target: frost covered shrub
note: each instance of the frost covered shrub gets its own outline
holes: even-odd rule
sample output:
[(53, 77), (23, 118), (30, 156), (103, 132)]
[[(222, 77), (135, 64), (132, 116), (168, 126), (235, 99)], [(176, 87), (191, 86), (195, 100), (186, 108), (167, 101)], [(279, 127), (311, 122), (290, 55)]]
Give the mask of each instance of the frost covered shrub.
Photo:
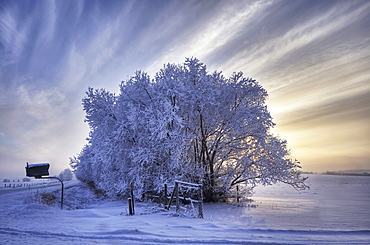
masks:
[(43, 204), (50, 205), (48, 206), (54, 205), (55, 201), (56, 201), (57, 197), (53, 192), (48, 193), (44, 192), (46, 193), (41, 193), (41, 203)]
[(166, 64), (152, 80), (145, 72), (137, 71), (134, 76), (120, 84), (120, 93), (116, 95), (105, 90), (89, 88), (83, 101), (83, 107), (86, 113), (86, 121), (91, 129), (87, 144), (79, 155), (71, 159), (71, 165), (74, 169), (78, 179), (88, 183), (92, 183), (98, 188), (111, 195), (126, 195), (129, 190), (129, 183), (134, 183), (136, 197), (141, 197), (145, 192), (162, 191), (164, 183), (172, 183), (175, 179), (202, 184), (205, 201), (212, 201), (227, 195), (234, 186), (242, 183), (252, 188), (257, 184), (269, 185), (278, 182), (287, 183), (300, 190), (307, 187), (299, 171), (299, 162), (292, 157), (287, 146), (287, 142), (273, 135), (269, 130), (275, 125), (265, 104), (268, 94), (256, 81), (250, 78), (245, 78), (241, 72), (232, 74), (228, 80), (219, 72), (208, 73), (205, 65), (195, 58), (190, 58), (180, 65)]
[(45, 190), (40, 190), (38, 189), (34, 192), (32, 192), (31, 196), (27, 197), (24, 201), (26, 203), (35, 203), (44, 204), (50, 206), (54, 206), (58, 203), (59, 203), (60, 198), (58, 194), (57, 196), (57, 191)]
[(69, 181), (73, 179), (73, 174), (71, 170), (70, 169), (66, 169), (64, 170), (60, 173), (58, 177), (63, 181)]

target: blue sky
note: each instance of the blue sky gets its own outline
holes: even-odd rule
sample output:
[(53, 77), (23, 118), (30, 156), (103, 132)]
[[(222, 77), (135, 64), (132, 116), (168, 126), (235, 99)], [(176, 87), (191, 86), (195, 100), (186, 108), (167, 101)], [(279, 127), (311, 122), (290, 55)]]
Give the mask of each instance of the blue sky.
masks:
[(81, 101), (88, 86), (118, 92), (118, 84), (139, 69), (146, 71), (152, 76), (166, 63), (181, 63), (188, 57), (196, 57), (206, 64), (209, 71), (220, 70), (228, 77), (233, 71), (243, 71), (245, 76), (255, 78), (269, 93), (268, 107), (277, 125), (274, 132), (287, 140), (294, 156), (298, 158), (306, 171), (318, 171), (350, 169), (370, 169), (370, 1), (304, 1), (220, 1), (212, 0), (184, 1), (104, 1), (0, 0), (0, 177), (23, 176), (25, 163), (51, 162), (51, 174), (57, 174), (68, 166), (69, 158), (81, 151), (89, 130), (84, 118)]

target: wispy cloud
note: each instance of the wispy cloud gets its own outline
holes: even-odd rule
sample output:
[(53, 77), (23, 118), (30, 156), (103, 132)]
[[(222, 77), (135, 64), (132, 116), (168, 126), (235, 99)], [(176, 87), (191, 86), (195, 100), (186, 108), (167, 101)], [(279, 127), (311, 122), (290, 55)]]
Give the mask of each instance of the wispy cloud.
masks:
[[(261, 75), (274, 68), (277, 64), (287, 64), (295, 62), (295, 60), (289, 60), (290, 56), (294, 52), (307, 46), (315, 42), (319, 42), (352, 24), (362, 18), (364, 18), (369, 11), (370, 7), (369, 3), (359, 6), (354, 10), (348, 11), (351, 2), (346, 2), (339, 6), (335, 5), (323, 13), (318, 16), (314, 15), (302, 23), (297, 24), (286, 32), (279, 33), (275, 36), (269, 36), (257, 43), (254, 43), (247, 48), (243, 48), (226, 63), (226, 66), (233, 70), (242, 70), (246, 67), (256, 75)], [(309, 51), (316, 53), (320, 46), (316, 46)], [(287, 18), (290, 16), (281, 16)], [(279, 69), (282, 66), (278, 65)], [(322, 52), (326, 50), (319, 50)]]
[[(189, 57), (194, 56), (212, 64), (212, 58), (215, 52), (240, 35), (244, 28), (248, 28), (248, 24), (252, 23), (254, 18), (258, 18), (257, 16), (262, 13), (271, 4), (268, 0), (264, 2), (239, 2), (223, 3), (217, 2), (212, 6), (200, 6), (195, 10), (191, 7), (183, 9), (182, 21), (188, 21), (191, 28), (185, 29), (176, 29), (177, 25), (171, 26), (177, 31), (173, 37), (169, 37), (171, 40), (168, 48), (155, 63), (148, 67), (148, 71), (155, 71), (165, 63), (179, 63), (183, 61), (183, 57)], [(199, 16), (194, 16), (193, 11), (199, 12)], [(225, 57), (217, 57), (223, 61)], [(190, 18), (185, 17), (190, 15)], [(207, 14), (202, 15), (203, 12)]]
[(17, 21), (17, 9), (14, 7), (3, 6), (0, 10), (0, 41), (3, 47), (1, 54), (1, 62), (4, 64), (11, 64), (19, 61), (21, 57), (22, 52), (26, 44), (27, 40), (27, 36), (19, 25)]

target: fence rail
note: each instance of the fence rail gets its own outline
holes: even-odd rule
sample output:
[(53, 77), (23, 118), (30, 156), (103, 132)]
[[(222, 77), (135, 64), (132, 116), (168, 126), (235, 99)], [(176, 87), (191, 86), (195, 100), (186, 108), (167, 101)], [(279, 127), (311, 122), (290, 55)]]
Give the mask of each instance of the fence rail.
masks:
[[(191, 183), (187, 182), (179, 181), (175, 181), (175, 185), (166, 209), (169, 210), (174, 199), (175, 199), (176, 207), (176, 212), (178, 213), (180, 212), (180, 199), (183, 200), (189, 201), (191, 204), (192, 209), (193, 207), (193, 211), (195, 211), (194, 203), (198, 205), (197, 216), (201, 218), (203, 218), (203, 202), (202, 185), (200, 184)], [(187, 189), (195, 189), (198, 193), (198, 199), (194, 199), (190, 197), (180, 196), (180, 186)], [(167, 200), (167, 185), (165, 185), (165, 196)], [(184, 208), (182, 207), (181, 207), (182, 210)], [(184, 192), (183, 195), (185, 194)]]

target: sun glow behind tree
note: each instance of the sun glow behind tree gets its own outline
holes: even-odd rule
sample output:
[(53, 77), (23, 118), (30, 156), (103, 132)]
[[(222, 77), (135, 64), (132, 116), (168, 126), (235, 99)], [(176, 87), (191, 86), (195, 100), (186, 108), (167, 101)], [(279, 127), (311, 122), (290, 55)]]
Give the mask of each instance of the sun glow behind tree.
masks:
[(254, 79), (244, 77), (241, 72), (232, 74), (228, 80), (219, 72), (208, 73), (205, 65), (195, 58), (190, 58), (180, 65), (168, 64), (158, 72), (153, 80), (144, 72), (138, 71), (127, 81), (121, 83), (119, 96), (102, 89), (96, 90), (89, 88), (83, 101), (86, 119), (91, 129), (88, 143), (79, 155), (71, 160), (71, 164), (76, 170), (77, 178), (90, 183), (111, 194), (126, 194), (128, 183), (133, 182), (137, 188), (137, 196), (149, 191), (161, 191), (165, 182), (170, 183), (177, 179), (203, 184), (204, 200), (211, 201), (227, 196), (233, 186), (243, 183), (250, 187), (260, 184), (269, 185), (278, 182), (288, 183), (298, 190), (307, 188), (299, 171), (300, 165), (290, 154), (286, 141), (274, 136), (270, 131), (274, 124), (265, 104), (268, 94)]

